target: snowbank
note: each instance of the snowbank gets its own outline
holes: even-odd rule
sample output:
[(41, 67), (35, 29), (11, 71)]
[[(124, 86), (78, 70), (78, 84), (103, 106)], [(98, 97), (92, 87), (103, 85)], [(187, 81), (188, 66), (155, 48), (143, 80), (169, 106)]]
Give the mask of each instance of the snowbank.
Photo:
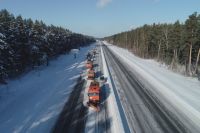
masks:
[(94, 46), (90, 46), (81, 49), (77, 55), (77, 57), (75, 60), (73, 54), (65, 55), (60, 56), (57, 60), (52, 61), (48, 67), (37, 70), (32, 71), (20, 78), (9, 82), (7, 86), (0, 86), (0, 133), (22, 133), (26, 132), (31, 133), (48, 133), (53, 126), (62, 108), (67, 100), (70, 93), (75, 84), (77, 79), (82, 71), (84, 66), (85, 55), (87, 51)]

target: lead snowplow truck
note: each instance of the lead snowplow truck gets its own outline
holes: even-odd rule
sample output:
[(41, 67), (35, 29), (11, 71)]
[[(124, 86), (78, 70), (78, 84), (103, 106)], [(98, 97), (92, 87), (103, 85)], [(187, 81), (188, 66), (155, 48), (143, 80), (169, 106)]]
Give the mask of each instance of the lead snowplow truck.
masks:
[(95, 108), (98, 112), (99, 110), (100, 96), (100, 89), (99, 82), (95, 81), (92, 81), (90, 84), (88, 91), (88, 104), (87, 102), (88, 106)]

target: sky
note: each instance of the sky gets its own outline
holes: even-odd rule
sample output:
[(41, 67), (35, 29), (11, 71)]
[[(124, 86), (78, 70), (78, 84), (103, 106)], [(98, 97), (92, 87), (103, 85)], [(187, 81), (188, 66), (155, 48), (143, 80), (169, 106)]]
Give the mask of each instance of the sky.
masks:
[(57, 26), (61, 26), (74, 32), (80, 33), (96, 37), (103, 37), (112, 35), (120, 32), (125, 31), (136, 28), (145, 24), (162, 23), (172, 23), (179, 19), (183, 23), (192, 13), (196, 12), (200, 13), (200, 0), (0, 0), (0, 9), (6, 9), (10, 12), (15, 15), (22, 15), (23, 18), (30, 18), (44, 21), (48, 25), (52, 24)]

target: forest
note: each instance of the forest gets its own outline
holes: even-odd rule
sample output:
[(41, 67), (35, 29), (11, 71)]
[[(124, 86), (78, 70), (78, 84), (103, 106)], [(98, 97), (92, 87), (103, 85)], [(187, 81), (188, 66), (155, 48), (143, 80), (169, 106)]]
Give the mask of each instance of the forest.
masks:
[(21, 15), (15, 17), (15, 16), (4, 9), (0, 11), (0, 83), (5, 83), (5, 79), (15, 77), (21, 74), (27, 70), (33, 69), (35, 66), (39, 66), (43, 64), (48, 65), (49, 59), (68, 52), (74, 48), (79, 48), (83, 46), (87, 45), (95, 41), (94, 38), (87, 36), (71, 32), (67, 29), (60, 27), (52, 25), (46, 25), (44, 22), (36, 20), (34, 21), (31, 19), (23, 19)]
[(174, 23), (168, 23), (147, 25), (125, 32), (120, 33), (115, 35), (104, 38), (106, 40), (111, 43), (121, 47), (126, 48), (133, 52), (136, 55), (142, 58), (151, 59), (155, 59), (159, 62), (166, 64), (171, 69), (185, 74), (190, 76), (194, 76), (198, 74), (200, 50), (200, 15), (196, 12), (188, 17), (186, 21), (182, 23), (178, 21)]

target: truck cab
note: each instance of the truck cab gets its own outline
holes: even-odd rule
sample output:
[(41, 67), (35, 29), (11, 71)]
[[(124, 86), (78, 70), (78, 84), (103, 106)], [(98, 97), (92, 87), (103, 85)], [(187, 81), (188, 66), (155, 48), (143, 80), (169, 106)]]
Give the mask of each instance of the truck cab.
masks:
[(89, 87), (88, 93), (89, 103), (91, 104), (95, 104), (96, 105), (100, 103), (100, 91), (99, 82), (95, 81), (91, 82), (91, 83)]

